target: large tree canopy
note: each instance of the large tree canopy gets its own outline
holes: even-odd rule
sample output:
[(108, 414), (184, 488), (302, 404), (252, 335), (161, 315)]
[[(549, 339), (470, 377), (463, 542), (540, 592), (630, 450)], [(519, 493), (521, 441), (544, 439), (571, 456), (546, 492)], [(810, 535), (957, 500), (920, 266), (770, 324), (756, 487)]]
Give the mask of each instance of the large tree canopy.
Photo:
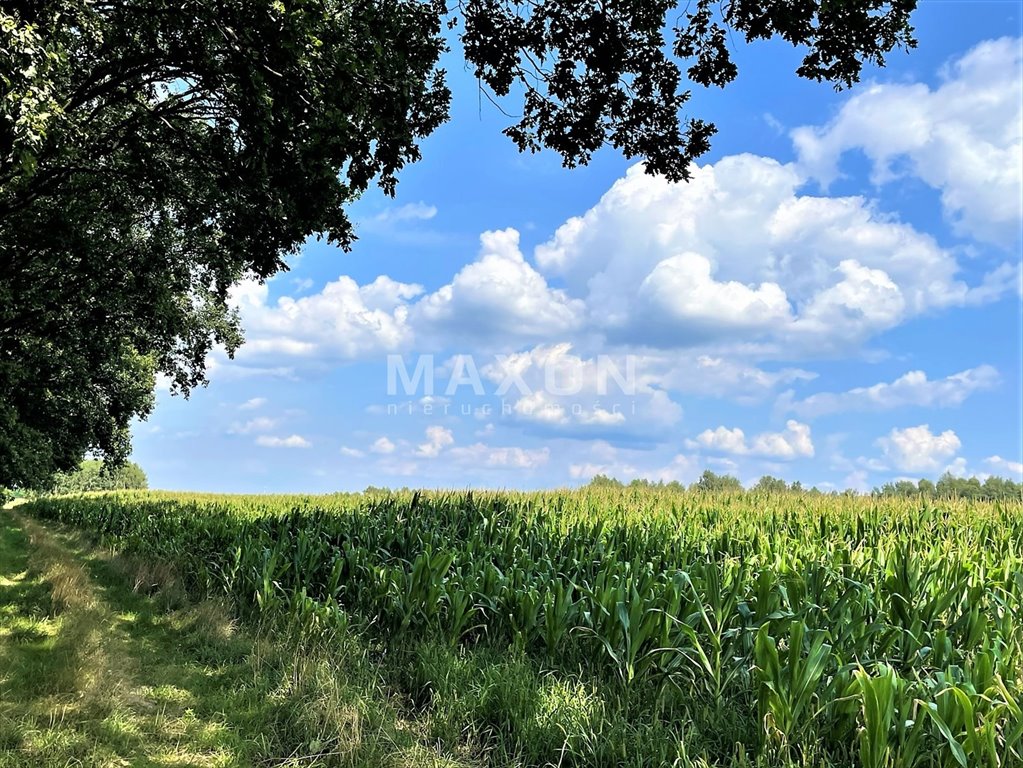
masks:
[(355, 239), (345, 206), (374, 183), (393, 194), (399, 169), (419, 158), (418, 142), (446, 119), (450, 96), (437, 61), (456, 36), (482, 84), (498, 97), (521, 99), (521, 118), (505, 132), (522, 150), (552, 149), (570, 166), (586, 162), (604, 143), (646, 161), (647, 171), (683, 181), (693, 159), (706, 151), (715, 126), (684, 114), (692, 85), (724, 86), (738, 75), (728, 47), (737, 39), (782, 38), (806, 50), (798, 75), (843, 86), (857, 81), (864, 62), (882, 63), (892, 48), (914, 46), (909, 19), (915, 0), (692, 0), (678, 8), (669, 0), (533, 1), (470, 0), (450, 9), (443, 2), (414, 0), (12, 0), (0, 12), (0, 484), (33, 486), (57, 470), (73, 467), (88, 449), (116, 461), (127, 453), (129, 420), (150, 412), (154, 373), (163, 372), (182, 393), (204, 381), (204, 360), (215, 344), (233, 352), (242, 337), (226, 301), (228, 288), (244, 277), (266, 278), (286, 267), (286, 259), (311, 235), (321, 235), (347, 249)]

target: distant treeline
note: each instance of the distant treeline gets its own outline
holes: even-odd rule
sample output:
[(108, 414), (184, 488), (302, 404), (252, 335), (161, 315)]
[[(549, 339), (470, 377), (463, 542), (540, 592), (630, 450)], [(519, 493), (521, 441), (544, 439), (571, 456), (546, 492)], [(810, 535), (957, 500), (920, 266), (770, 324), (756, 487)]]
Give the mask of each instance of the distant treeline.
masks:
[[(989, 476), (982, 482), (978, 477), (962, 478), (946, 473), (935, 482), (928, 479), (922, 479), (917, 482), (902, 480), (890, 482), (871, 491), (874, 496), (895, 497), (959, 498), (983, 500), (1023, 499), (1023, 484), (1001, 477)], [(588, 487), (643, 488), (661, 488), (669, 490), (685, 490), (687, 486), (677, 481), (664, 482), (644, 479), (634, 479), (627, 484), (606, 475), (598, 474), (591, 479)], [(696, 482), (688, 486), (690, 491), (744, 491), (744, 487), (737, 477), (706, 470)], [(782, 479), (766, 475), (749, 489), (756, 492), (780, 493), (785, 492), (818, 494), (825, 493), (816, 487), (807, 489), (798, 481), (788, 483)], [(838, 491), (827, 491), (827, 493), (841, 493)]]
[[(643, 488), (659, 488), (682, 491), (686, 490), (686, 486), (678, 481), (653, 481), (646, 479), (635, 478), (627, 484), (606, 475), (598, 474), (591, 479), (588, 487)], [(706, 469), (698, 480), (687, 487), (691, 491), (729, 491), (740, 492), (745, 490), (740, 480), (735, 476), (715, 473)], [(785, 480), (764, 475), (751, 490), (766, 492), (792, 492), (823, 493), (818, 488), (805, 489), (798, 480), (789, 485)]]
[(139, 465), (129, 461), (117, 466), (107, 467), (101, 460), (84, 460), (76, 471), (65, 473), (58, 473), (54, 476), (52, 487), (43, 490), (56, 494), (65, 494), (92, 491), (138, 489), (146, 489), (148, 485), (146, 474)]
[(1023, 483), (1018, 483), (1008, 479), (990, 475), (982, 483), (978, 477), (963, 478), (944, 473), (936, 483), (926, 479), (922, 479), (915, 483), (910, 480), (900, 480), (887, 483), (873, 491), (873, 495), (910, 497), (914, 496), (937, 497), (955, 497), (982, 500), (996, 500), (1019, 499), (1023, 496)]

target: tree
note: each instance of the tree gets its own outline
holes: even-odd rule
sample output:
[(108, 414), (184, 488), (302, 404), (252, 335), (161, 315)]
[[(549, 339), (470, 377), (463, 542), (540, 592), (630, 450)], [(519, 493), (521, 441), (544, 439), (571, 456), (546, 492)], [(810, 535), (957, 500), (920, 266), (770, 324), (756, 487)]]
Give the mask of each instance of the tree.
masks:
[(437, 9), (411, 0), (376, 4), (295, 3), (290, 11), (280, 2), (53, 1), (4, 3), (0, 24), (4, 34), (0, 74), (15, 76), (4, 82), (0, 128), (0, 483), (39, 486), (54, 470), (71, 468), (90, 449), (115, 461), (127, 454), (129, 420), (150, 412), (154, 371), (161, 371), (182, 393), (203, 382), (206, 356), (217, 343), (232, 352), (240, 341), (238, 323), (227, 304), (228, 289), (244, 277), (263, 279), (284, 268), (284, 258), (314, 232), (349, 248), (353, 235), (343, 207), (374, 179), (392, 191), (397, 170), (418, 156), (417, 142), (445, 119), (448, 95), (436, 63), (443, 46)]
[(55, 475), (52, 486), (45, 489), (55, 494), (63, 494), (93, 491), (136, 489), (146, 489), (148, 485), (147, 477), (139, 465), (132, 462), (125, 462), (116, 466), (109, 466), (98, 460), (84, 460), (75, 471)]
[[(784, 493), (790, 489), (783, 479), (774, 478), (773, 476), (765, 475), (757, 482), (753, 488), (754, 491), (766, 493)], [(793, 490), (800, 490), (801, 485), (799, 489), (793, 488)]]
[(875, 495), (905, 497), (903, 498), (915, 497), (922, 493), (917, 483), (910, 480), (901, 479), (894, 482), (885, 483), (880, 489), (875, 489)]
[(345, 207), (373, 183), (392, 195), (402, 166), (419, 158), (419, 142), (447, 118), (450, 95), (437, 61), (446, 47), (445, 25), (457, 30), (467, 61), (490, 92), (522, 98), (521, 118), (504, 132), (523, 150), (553, 149), (568, 166), (583, 164), (606, 142), (672, 180), (687, 179), (691, 162), (707, 150), (714, 125), (679, 113), (690, 99), (678, 60), (693, 85), (724, 86), (738, 75), (729, 45), (778, 36), (807, 51), (797, 75), (846, 87), (858, 79), (864, 62), (881, 64), (892, 49), (915, 46), (909, 19), (916, 0), (732, 0), (727, 4), (695, 0), (676, 13), (673, 3), (612, 0), (597, 2), (467, 0), (449, 11), (441, 0), (189, 0), (10, 0), (0, 10), (0, 456), (0, 484), (34, 485), (57, 469), (69, 469), (89, 449), (115, 462), (127, 455), (129, 421), (149, 414), (154, 374), (163, 373), (179, 393), (204, 383), (206, 355), (218, 344), (232, 354), (241, 341), (238, 319), (228, 305), (229, 288), (243, 278), (263, 280), (286, 268), (286, 259), (312, 234), (349, 249), (355, 238)]
[(602, 474), (597, 474), (592, 477), (588, 484), (588, 487), (595, 488), (622, 488), (623, 484), (618, 480), (612, 477)]
[(730, 475), (719, 475), (710, 470), (705, 470), (698, 481), (692, 485), (693, 490), (708, 492), (739, 492), (744, 489), (739, 479)]
[(983, 483), (976, 477), (967, 478), (957, 477), (946, 471), (936, 483), (928, 479), (922, 479), (917, 483), (907, 480), (902, 480), (887, 483), (874, 490), (874, 495), (883, 496), (917, 497), (945, 499), (952, 498), (995, 500), (1018, 500), (1023, 498), (1023, 483), (1017, 483), (1012, 480), (994, 476), (987, 477)]

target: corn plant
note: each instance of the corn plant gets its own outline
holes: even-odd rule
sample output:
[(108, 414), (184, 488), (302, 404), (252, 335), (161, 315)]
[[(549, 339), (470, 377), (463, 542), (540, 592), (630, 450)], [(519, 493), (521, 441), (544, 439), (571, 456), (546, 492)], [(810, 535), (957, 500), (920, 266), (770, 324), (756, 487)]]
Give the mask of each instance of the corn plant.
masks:
[[(530, 493), (454, 493), (340, 494), (323, 497), (228, 496), (131, 492), (39, 499), (22, 510), (91, 531), (107, 545), (176, 566), (192, 594), (229, 596), (244, 616), (303, 634), (329, 635), (330, 626), (357, 626), (383, 648), (432, 644), (459, 659), (482, 648), (521, 660), (560, 680), (589, 680), (595, 698), (586, 704), (588, 758), (568, 752), (546, 757), (548, 764), (713, 766), (907, 768), (1007, 768), (1023, 765), (1023, 504), (735, 493), (718, 494), (628, 488)], [(518, 720), (541, 729), (544, 716), (517, 697)], [(510, 728), (511, 712), (493, 703), (490, 727)], [(512, 762), (528, 750), (524, 741), (508, 753)]]

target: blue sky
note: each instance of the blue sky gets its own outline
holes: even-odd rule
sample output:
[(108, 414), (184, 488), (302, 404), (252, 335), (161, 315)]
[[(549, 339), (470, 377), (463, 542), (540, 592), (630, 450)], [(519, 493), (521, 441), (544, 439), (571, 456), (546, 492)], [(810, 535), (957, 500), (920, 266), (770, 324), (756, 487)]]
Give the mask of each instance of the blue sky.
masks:
[[(776, 42), (739, 48), (740, 79), (723, 91), (694, 91), (692, 113), (719, 123), (719, 133), (688, 184), (670, 185), (606, 149), (586, 168), (565, 171), (554, 154), (520, 155), (500, 132), (509, 120), (490, 104), (455, 54), (446, 62), (455, 97), (450, 121), (423, 143), (423, 161), (403, 172), (395, 199), (371, 192), (352, 208), (360, 238), (351, 254), (311, 240), (287, 272), (264, 285), (243, 285), (234, 294), (249, 340), (232, 362), (219, 353), (210, 359), (210, 385), (185, 399), (160, 388), (155, 413), (134, 429), (135, 455), (154, 487), (197, 490), (321, 492), (379, 486), (534, 488), (579, 485), (595, 474), (693, 482), (706, 467), (752, 482), (765, 473), (825, 488), (867, 489), (894, 478), (963, 474), (1021, 476), (1021, 285), (1023, 141), (1020, 4), (972, 2), (923, 2), (915, 18), (920, 45), (843, 93), (795, 77), (800, 53)], [(392, 374), (432, 363), (434, 391), (388, 387), (389, 358)]]

